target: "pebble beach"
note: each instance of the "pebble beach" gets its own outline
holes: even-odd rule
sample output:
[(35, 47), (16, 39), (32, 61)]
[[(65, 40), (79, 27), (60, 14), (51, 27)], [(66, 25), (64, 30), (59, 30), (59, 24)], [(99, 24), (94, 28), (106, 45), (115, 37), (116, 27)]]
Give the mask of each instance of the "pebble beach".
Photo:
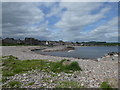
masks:
[[(22, 82), (24, 84), (20, 87), (25, 88), (36, 88), (44, 86), (47, 88), (54, 88), (55, 85), (54, 81), (62, 81), (66, 80), (71, 81), (76, 81), (80, 84), (87, 87), (88, 88), (98, 88), (102, 82), (107, 81), (108, 81), (111, 86), (115, 88), (118, 88), (118, 61), (100, 61), (88, 59), (81, 59), (65, 57), (52, 56), (48, 55), (44, 55), (38, 54), (34, 52), (33, 52), (30, 50), (37, 49), (41, 49), (44, 47), (36, 46), (2, 46), (2, 56), (7, 56), (12, 55), (18, 58), (18, 60), (26, 60), (39, 59), (43, 59), (51, 61), (56, 61), (64, 59), (68, 59), (72, 61), (77, 61), (82, 69), (82, 71), (80, 72), (75, 72), (71, 74), (70, 75), (65, 73), (60, 73), (56, 75), (58, 76), (53, 77), (48, 73), (52, 73), (53, 72), (46, 73), (48, 72), (41, 72), (36, 70), (34, 71), (30, 71), (29, 73), (21, 74), (10, 77), (8, 83), (11, 80), (17, 80)], [(32, 81), (36, 81), (34, 82), (36, 83), (30, 86), (26, 86), (26, 82), (27, 83)], [(42, 77), (43, 78), (52, 78), (48, 80), (49, 82), (46, 82), (42, 81)], [(49, 83), (50, 81), (52, 83)], [(40, 76), (41, 78), (39, 78)]]

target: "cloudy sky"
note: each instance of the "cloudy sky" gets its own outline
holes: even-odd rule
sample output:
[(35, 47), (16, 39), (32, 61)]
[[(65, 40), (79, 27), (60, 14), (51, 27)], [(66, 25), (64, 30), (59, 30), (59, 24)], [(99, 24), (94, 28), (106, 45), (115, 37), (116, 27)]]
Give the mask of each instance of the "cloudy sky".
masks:
[(63, 2), (37, 2), (33, 3), (27, 2), (6, 2), (2, 3), (2, 34), (3, 38), (8, 37), (24, 39), (26, 37), (31, 37), (43, 40), (55, 40), (74, 41), (101, 41), (116, 42), (118, 39), (118, 3), (112, 2)]

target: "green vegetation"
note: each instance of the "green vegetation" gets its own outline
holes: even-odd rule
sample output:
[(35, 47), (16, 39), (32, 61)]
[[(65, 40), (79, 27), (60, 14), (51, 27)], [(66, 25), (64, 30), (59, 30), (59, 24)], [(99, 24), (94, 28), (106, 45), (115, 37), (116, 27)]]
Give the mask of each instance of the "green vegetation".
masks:
[(7, 81), (7, 78), (6, 77), (2, 77), (2, 81), (3, 83)]
[[(0, 76), (2, 76), (2, 57), (0, 57)], [(0, 84), (2, 82), (2, 78), (0, 78)]]
[[(2, 63), (3, 68), (2, 71), (3, 69), (2, 75), (3, 73), (2, 82), (4, 83), (8, 81), (7, 77), (17, 75), (15, 74), (26, 73), (29, 71), (34, 70), (38, 70), (46, 72), (50, 72), (51, 71), (57, 73), (63, 72), (70, 73), (74, 73), (72, 72), (80, 70), (79, 71), (82, 69), (78, 66), (80, 65), (76, 62), (71, 62), (70, 60), (70, 64), (66, 65), (63, 64), (63, 63), (68, 60), (64, 60), (66, 59), (59, 61), (55, 62), (51, 62), (46, 60), (18, 60), (17, 57), (11, 56), (3, 56), (2, 59), (3, 62)], [(12, 81), (8, 84), (3, 84), (3, 87), (6, 87), (17, 88), (21, 86), (21, 83), (17, 81)], [(68, 82), (65, 82), (62, 84), (64, 87), (64, 83), (66, 87), (70, 86), (71, 87), (76, 87), (77, 89), (78, 85), (78, 84), (72, 81), (73, 82), (66, 83)], [(46, 78), (46, 79), (43, 80), (47, 82), (48, 82), (50, 78)], [(34, 83), (35, 82), (32, 82), (28, 83), (28, 85), (33, 85)]]
[(79, 82), (72, 81), (61, 81), (57, 83), (56, 88), (85, 88), (78, 83)]
[(24, 73), (33, 69), (41, 69), (39, 70), (46, 69), (43, 67), (48, 67), (47, 63), (51, 63), (45, 60), (16, 60), (17, 58), (13, 56), (4, 56), (5, 59), (3, 59), (3, 67), (4, 65), (3, 70), (3, 76), (12, 76), (19, 73)]
[(109, 82), (102, 82), (102, 85), (101, 83), (100, 88), (104, 89), (105, 90), (112, 90), (112, 87), (107, 83)]
[[(89, 46), (120, 46), (120, 43), (118, 42), (99, 42), (95, 41), (92, 41), (88, 42), (71, 42), (72, 44), (70, 45), (75, 44), (85, 44), (86, 47), (86, 45)], [(39, 45), (35, 44), (31, 45), (33, 44), (18, 43), (14, 44), (10, 43), (0, 43), (0, 46), (54, 46), (52, 45), (41, 45), (43, 44)], [(63, 42), (64, 41), (60, 41), (58, 42), (56, 40), (56, 44), (57, 43)], [(65, 43), (66, 42), (64, 42), (64, 43)]]
[[(25, 73), (31, 70), (37, 70), (35, 69), (47, 72), (51, 72), (50, 71), (57, 73), (64, 72), (69, 73), (73, 73), (75, 71), (80, 71), (82, 70), (79, 65), (76, 61), (71, 62), (71, 61), (65, 59), (60, 61), (55, 62), (51, 62), (46, 60), (17, 60), (17, 57), (11, 56), (3, 56), (2, 59), (3, 62), (1, 62), (3, 67), (3, 73), (2, 71), (3, 75), (2, 80), (3, 83), (5, 82), (7, 81), (7, 77), (12, 76), (16, 75), (14, 74)], [(81, 86), (80, 83), (73, 81), (60, 81), (56, 82), (56, 88), (85, 88)], [(9, 82), (9, 84), (5, 84), (5, 85), (3, 84), (3, 88), (4, 87), (18, 88), (21, 87), (21, 83), (17, 81), (13, 81)], [(107, 90), (112, 90), (112, 87), (107, 83), (109, 82), (103, 82), (100, 86), (100, 88)], [(49, 80), (52, 78), (46, 78), (45, 77), (44, 82), (48, 82), (49, 84)], [(34, 83), (35, 82), (32, 82), (28, 83), (28, 85), (33, 85)]]
[(32, 85), (36, 82), (31, 82), (29, 83), (28, 84), (28, 85)]
[(18, 81), (11, 81), (7, 84), (2, 85), (2, 88), (7, 88), (5, 87), (9, 88), (7, 87), (12, 88), (20, 88), (21, 87), (21, 83)]
[(20, 88), (21, 84), (20, 82), (16, 81), (13, 81), (9, 82), (10, 89), (11, 88)]
[(76, 42), (76, 44), (84, 44), (88, 46), (120, 46), (120, 43), (116, 42), (115, 43), (113, 42), (109, 43), (111, 42), (100, 42), (92, 41), (90, 42)]
[(65, 65), (63, 65), (63, 62), (67, 61), (65, 59), (59, 62), (53, 62), (51, 66), (51, 69), (53, 72), (57, 72), (58, 73), (63, 71), (67, 73), (71, 73), (69, 72), (73, 71), (71, 72), (76, 71), (81, 71), (82, 70), (77, 62), (74, 62), (76, 61), (69, 63), (71, 64)]
[(82, 70), (79, 66), (78, 62), (74, 61), (69, 65), (65, 66), (66, 69), (75, 71)]
[(2, 74), (1, 62), (0, 60), (0, 74)]
[(120, 46), (120, 43), (106, 43), (103, 45), (108, 46)]
[(5, 66), (3, 68), (3, 76), (14, 76), (15, 74), (24, 73), (26, 72), (34, 69), (35, 71), (35, 69), (42, 70), (47, 72), (51, 71), (59, 73), (60, 72), (70, 72), (81, 70), (81, 68), (80, 68), (78, 63), (76, 62), (71, 62), (71, 64), (69, 65), (63, 65), (63, 63), (65, 60), (55, 62), (51, 62), (46, 60), (17, 60), (17, 58), (13, 56), (4, 56), (3, 59), (3, 64), (1, 65)]

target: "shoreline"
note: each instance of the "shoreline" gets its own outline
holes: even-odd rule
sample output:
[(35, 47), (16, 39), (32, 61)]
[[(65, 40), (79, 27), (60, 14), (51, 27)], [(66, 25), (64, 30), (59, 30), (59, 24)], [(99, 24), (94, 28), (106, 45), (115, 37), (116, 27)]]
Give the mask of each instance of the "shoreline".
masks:
[[(56, 57), (56, 61), (57, 60), (66, 59), (64, 58), (69, 59), (77, 59), (79, 58), (67, 57), (61, 57), (57, 56), (45, 55), (39, 54), (33, 51), (37, 49), (42, 49), (46, 47), (36, 46), (2, 46), (2, 55), (4, 56), (11, 55), (15, 56), (14, 55), (20, 59), (20, 60), (33, 59), (44, 59), (42, 58), (47, 59), (52, 59), (53, 61), (53, 57), (55, 59)], [(81, 60), (83, 59), (78, 59)], [(90, 58), (89, 60), (91, 60)]]
[[(108, 60), (109, 61), (118, 61), (118, 57), (119, 53), (117, 52), (109, 52), (104, 54), (104, 56), (96, 58), (85, 58), (77, 57), (73, 57), (65, 56), (67, 57), (63, 56), (52, 55), (44, 53), (45, 52), (52, 52), (63, 51), (67, 51), (68, 52), (72, 50), (73, 52), (75, 50), (76, 46), (72, 46), (73, 47), (75, 48), (73, 49), (67, 49), (66, 50), (67, 46), (60, 46), (62, 47), (58, 46), (61, 48), (56, 47), (58, 48), (54, 47), (50, 48), (36, 49), (30, 50), (33, 51), (35, 53), (48, 56), (55, 56), (59, 57), (63, 57), (67, 58), (65, 57), (70, 58), (79, 59), (86, 60), (87, 59), (97, 61), (102, 61), (100, 60), (104, 61)], [(81, 47), (83, 46), (78, 46), (76, 47)], [(36, 52), (38, 50), (41, 52)]]
[[(68, 59), (72, 61), (77, 61), (79, 65), (82, 69), (83, 71), (80, 73), (84, 75), (82, 76), (77, 76), (80, 77), (80, 81), (82, 77), (83, 81), (84, 81), (85, 78), (85, 83), (87, 80), (90, 84), (91, 86), (94, 82), (94, 85), (89, 87), (92, 87), (90, 88), (96, 87), (96, 82), (100, 83), (106, 81), (107, 79), (111, 79), (116, 81), (117, 84), (118, 82), (118, 65), (119, 63), (115, 61), (96, 61), (88, 59), (83, 59), (85, 60), (81, 59), (71, 58), (65, 57), (51, 56), (38, 54), (30, 50), (37, 49), (43, 48), (44, 47), (36, 46), (38, 47), (34, 46), (3, 46), (2, 49), (2, 55), (5, 56), (12, 55), (16, 57), (20, 60), (26, 60), (30, 59), (28, 60), (41, 59), (51, 61), (59, 61), (64, 59)], [(116, 83), (113, 87), (117, 88), (118, 87)], [(112, 81), (109, 82), (112, 83)]]
[[(35, 52), (33, 51), (35, 50), (31, 51), (35, 53), (36, 54), (41, 54), (39, 55), (49, 56), (58, 57), (71, 59), (77, 59), (88, 60), (99, 61), (96, 59), (84, 58), (75, 57), (71, 57), (67, 56), (69, 57), (62, 56), (58, 56), (46, 54), (40, 53)], [(51, 52), (52, 52), (52, 51), (51, 50)], [(54, 51), (53, 50), (53, 52), (54, 52)]]
[[(1, 55), (2, 56), (13, 55), (14, 57), (14, 55), (18, 57), (20, 60), (24, 60), (29, 59), (29, 60), (34, 59), (44, 59), (53, 60), (53, 62), (56, 58), (56, 60), (67, 59), (73, 60), (74, 59), (81, 60), (85, 60), (100, 61), (104, 61), (106, 60), (97, 60), (100, 59), (100, 58), (92, 59), (88, 58), (84, 58), (72, 57), (64, 57), (51, 55), (38, 53), (34, 52), (36, 50), (42, 50), (49, 49), (49, 47), (45, 46), (2, 46), (0, 47), (2, 52)], [(109, 61), (112, 62), (119, 62), (117, 61), (113, 61), (109, 60), (108, 63)], [(76, 47), (75, 45), (74, 47)], [(50, 49), (52, 49), (51, 47)], [(60, 49), (59, 51), (61, 51)], [(66, 51), (65, 49), (64, 51)], [(67, 51), (69, 51), (68, 49)], [(51, 50), (50, 52), (52, 52)], [(104, 57), (101, 58), (102, 59)]]

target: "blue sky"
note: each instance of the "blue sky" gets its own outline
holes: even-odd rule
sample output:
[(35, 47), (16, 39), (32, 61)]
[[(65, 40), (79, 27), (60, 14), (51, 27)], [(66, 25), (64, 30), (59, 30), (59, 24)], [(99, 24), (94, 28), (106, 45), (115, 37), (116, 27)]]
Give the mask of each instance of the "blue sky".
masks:
[(2, 10), (3, 10), (2, 14), (3, 18), (2, 22), (3, 26), (3, 33), (2, 33), (4, 38), (7, 37), (18, 38), (22, 39), (26, 37), (32, 37), (43, 40), (55, 40), (74, 41), (103, 41), (114, 42), (118, 41), (118, 14), (118, 3), (116, 2), (73, 2), (49, 2), (29, 3), (31, 2), (23, 3), (17, 2), (12, 3), (4, 2), (2, 6)]
[(103, 3), (103, 6), (98, 9), (93, 11), (92, 13), (95, 14), (97, 14), (101, 9), (107, 7), (105, 6), (111, 7), (111, 10), (108, 10), (110, 11), (105, 14), (106, 17), (101, 19), (97, 22), (91, 24), (85, 27), (85, 30), (89, 30), (87, 31), (91, 30), (95, 29), (95, 28), (100, 26), (106, 23), (111, 20), (111, 18), (119, 16), (118, 15), (118, 5), (117, 4), (119, 3), (105, 3), (107, 2)]

